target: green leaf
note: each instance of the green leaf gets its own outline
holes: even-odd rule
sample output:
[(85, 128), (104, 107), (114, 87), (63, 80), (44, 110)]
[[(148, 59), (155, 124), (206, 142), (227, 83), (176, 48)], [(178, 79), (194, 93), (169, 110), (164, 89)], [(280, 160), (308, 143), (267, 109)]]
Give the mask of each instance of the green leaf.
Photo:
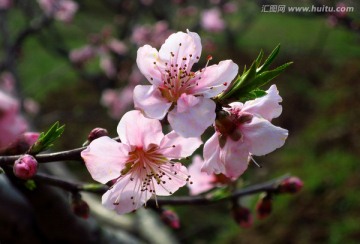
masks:
[(60, 126), (59, 122), (57, 120), (51, 127), (47, 132), (42, 132), (39, 137), (39, 138), (35, 143), (30, 149), (28, 153), (33, 155), (45, 150), (46, 150), (53, 146), (53, 142), (59, 138), (64, 131), (65, 129), (65, 125)]
[(280, 50), (280, 43), (279, 45), (275, 47), (275, 48), (268, 57), (265, 61), (263, 65), (257, 70), (257, 73), (260, 73), (266, 70), (274, 60), (278, 54)]
[(259, 67), (261, 62), (264, 55), (263, 51), (261, 50), (256, 60), (255, 59), (256, 67)]

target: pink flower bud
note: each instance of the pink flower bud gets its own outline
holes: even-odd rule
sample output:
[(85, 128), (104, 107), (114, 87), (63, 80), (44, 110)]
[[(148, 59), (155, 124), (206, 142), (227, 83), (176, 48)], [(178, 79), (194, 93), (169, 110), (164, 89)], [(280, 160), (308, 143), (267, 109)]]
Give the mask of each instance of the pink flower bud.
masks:
[(272, 211), (272, 200), (270, 196), (266, 195), (267, 196), (262, 196), (259, 200), (256, 205), (256, 210), (258, 220), (259, 219), (264, 219), (270, 215)]
[(232, 214), (234, 219), (240, 226), (244, 228), (248, 228), (252, 226), (253, 224), (253, 219), (251, 213), (249, 209), (241, 206), (237, 206), (232, 209)]
[(279, 193), (289, 193), (293, 194), (299, 192), (302, 188), (304, 184), (303, 183), (300, 178), (296, 177), (290, 177), (282, 181), (278, 188)]
[(170, 210), (164, 210), (161, 214), (161, 220), (166, 224), (173, 229), (179, 229), (180, 227), (180, 221), (177, 214), (174, 212)]
[(79, 217), (86, 219), (89, 217), (90, 211), (89, 205), (83, 200), (82, 201), (81, 197), (74, 197), (72, 203), (72, 209), (73, 213)]
[(88, 141), (90, 142), (94, 140), (103, 136), (108, 136), (108, 131), (106, 129), (102, 128), (97, 128), (93, 129), (90, 133), (88, 137)]
[(34, 157), (30, 155), (26, 154), (25, 154), (15, 161), (13, 169), (14, 175), (19, 178), (22, 179), (26, 180), (31, 178), (35, 175), (37, 171), (38, 163)]

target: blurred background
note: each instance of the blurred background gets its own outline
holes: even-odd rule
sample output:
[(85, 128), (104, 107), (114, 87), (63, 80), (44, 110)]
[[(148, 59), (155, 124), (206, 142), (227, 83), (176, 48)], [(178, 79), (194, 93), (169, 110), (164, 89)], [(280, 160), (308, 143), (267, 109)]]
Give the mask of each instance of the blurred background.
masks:
[[(181, 219), (181, 229), (170, 231), (171, 235), (181, 243), (359, 243), (360, 239), (360, 169), (359, 165), (360, 147), (360, 101), (360, 1), (304, 0), (300, 1), (234, 0), (202, 0), (197, 1), (175, 0), (107, 0), (101, 1), (79, 0), (0, 0), (0, 83), (3, 89), (20, 97), (27, 122), (37, 131), (43, 131), (56, 121), (67, 126), (61, 140), (55, 144), (55, 150), (65, 150), (80, 147), (94, 127), (105, 127), (112, 136), (116, 136), (116, 126), (122, 115), (133, 108), (132, 91), (136, 85), (148, 83), (136, 68), (136, 51), (141, 45), (148, 44), (158, 49), (171, 33), (189, 30), (199, 33), (203, 47), (202, 56), (197, 67), (205, 66), (207, 55), (212, 55), (211, 65), (226, 59), (232, 59), (242, 69), (249, 66), (262, 49), (267, 55), (280, 43), (282, 48), (272, 67), (291, 61), (295, 62), (286, 71), (274, 80), (283, 98), (283, 114), (272, 123), (289, 130), (289, 136), (284, 147), (268, 155), (255, 158), (264, 168), (251, 165), (243, 176), (245, 184), (257, 183), (289, 173), (300, 177), (304, 183), (304, 189), (296, 195), (275, 197), (272, 215), (264, 220), (255, 220), (253, 227), (244, 229), (238, 226), (231, 216), (227, 203), (208, 206), (184, 206), (173, 208)], [(80, 181), (92, 181), (81, 163), (67, 165)], [(243, 199), (243, 204), (253, 210), (259, 196), (255, 195)], [(341, 8), (341, 12), (326, 11), (325, 7)], [(188, 194), (186, 188), (180, 194)], [(299, 7), (310, 7), (310, 11)]]

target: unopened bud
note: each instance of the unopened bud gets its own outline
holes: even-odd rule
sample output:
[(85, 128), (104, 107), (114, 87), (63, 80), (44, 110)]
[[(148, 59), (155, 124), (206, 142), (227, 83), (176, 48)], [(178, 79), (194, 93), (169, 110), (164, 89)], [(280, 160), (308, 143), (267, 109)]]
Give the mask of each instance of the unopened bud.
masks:
[(19, 178), (22, 179), (26, 180), (31, 178), (35, 175), (37, 171), (38, 163), (34, 157), (30, 155), (26, 154), (25, 154), (15, 161), (13, 168), (14, 175)]
[(102, 128), (94, 128), (90, 133), (88, 136), (88, 142), (90, 142), (94, 140), (103, 136), (108, 136), (108, 131), (106, 129)]
[(73, 213), (79, 217), (86, 219), (89, 217), (90, 212), (90, 208), (88, 204), (79, 196), (74, 196), (72, 202), (72, 209)]
[(180, 227), (180, 221), (178, 215), (174, 212), (170, 210), (164, 210), (161, 214), (161, 220), (167, 225), (173, 229), (179, 229)]
[(270, 215), (272, 211), (272, 200), (270, 196), (268, 195), (262, 195), (256, 205), (256, 211), (258, 220), (259, 219), (264, 219)]
[(281, 182), (278, 188), (278, 192), (281, 193), (289, 193), (293, 194), (299, 192), (302, 188), (304, 184), (303, 183), (301, 179), (297, 177), (289, 177)]
[(249, 209), (241, 206), (235, 206), (237, 207), (233, 207), (232, 212), (233, 217), (236, 222), (242, 227), (244, 228), (248, 228), (252, 226), (253, 224), (253, 218)]

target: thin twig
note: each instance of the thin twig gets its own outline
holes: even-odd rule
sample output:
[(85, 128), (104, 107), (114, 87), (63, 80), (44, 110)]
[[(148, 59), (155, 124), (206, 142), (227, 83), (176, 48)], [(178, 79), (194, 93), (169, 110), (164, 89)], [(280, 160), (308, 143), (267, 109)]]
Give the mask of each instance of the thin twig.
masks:
[[(278, 190), (278, 186), (280, 182), (289, 177), (289, 175), (286, 175), (273, 179), (269, 181), (257, 184), (235, 191), (228, 196), (221, 198), (217, 199), (213, 199), (207, 195), (203, 196), (192, 196), (170, 197), (157, 197), (157, 203), (160, 205), (204, 205), (217, 203), (236, 199), (241, 197), (258, 193), (263, 192), (275, 192)], [(39, 182), (50, 185), (58, 187), (70, 192), (75, 193), (82, 191), (86, 192), (90, 192), (100, 194), (104, 193), (110, 188), (106, 185), (94, 184), (86, 184), (76, 183), (64, 180), (59, 178), (38, 173), (34, 178), (35, 182)], [(147, 206), (152, 207), (156, 206), (156, 201), (153, 199), (151, 199), (147, 202)]]

